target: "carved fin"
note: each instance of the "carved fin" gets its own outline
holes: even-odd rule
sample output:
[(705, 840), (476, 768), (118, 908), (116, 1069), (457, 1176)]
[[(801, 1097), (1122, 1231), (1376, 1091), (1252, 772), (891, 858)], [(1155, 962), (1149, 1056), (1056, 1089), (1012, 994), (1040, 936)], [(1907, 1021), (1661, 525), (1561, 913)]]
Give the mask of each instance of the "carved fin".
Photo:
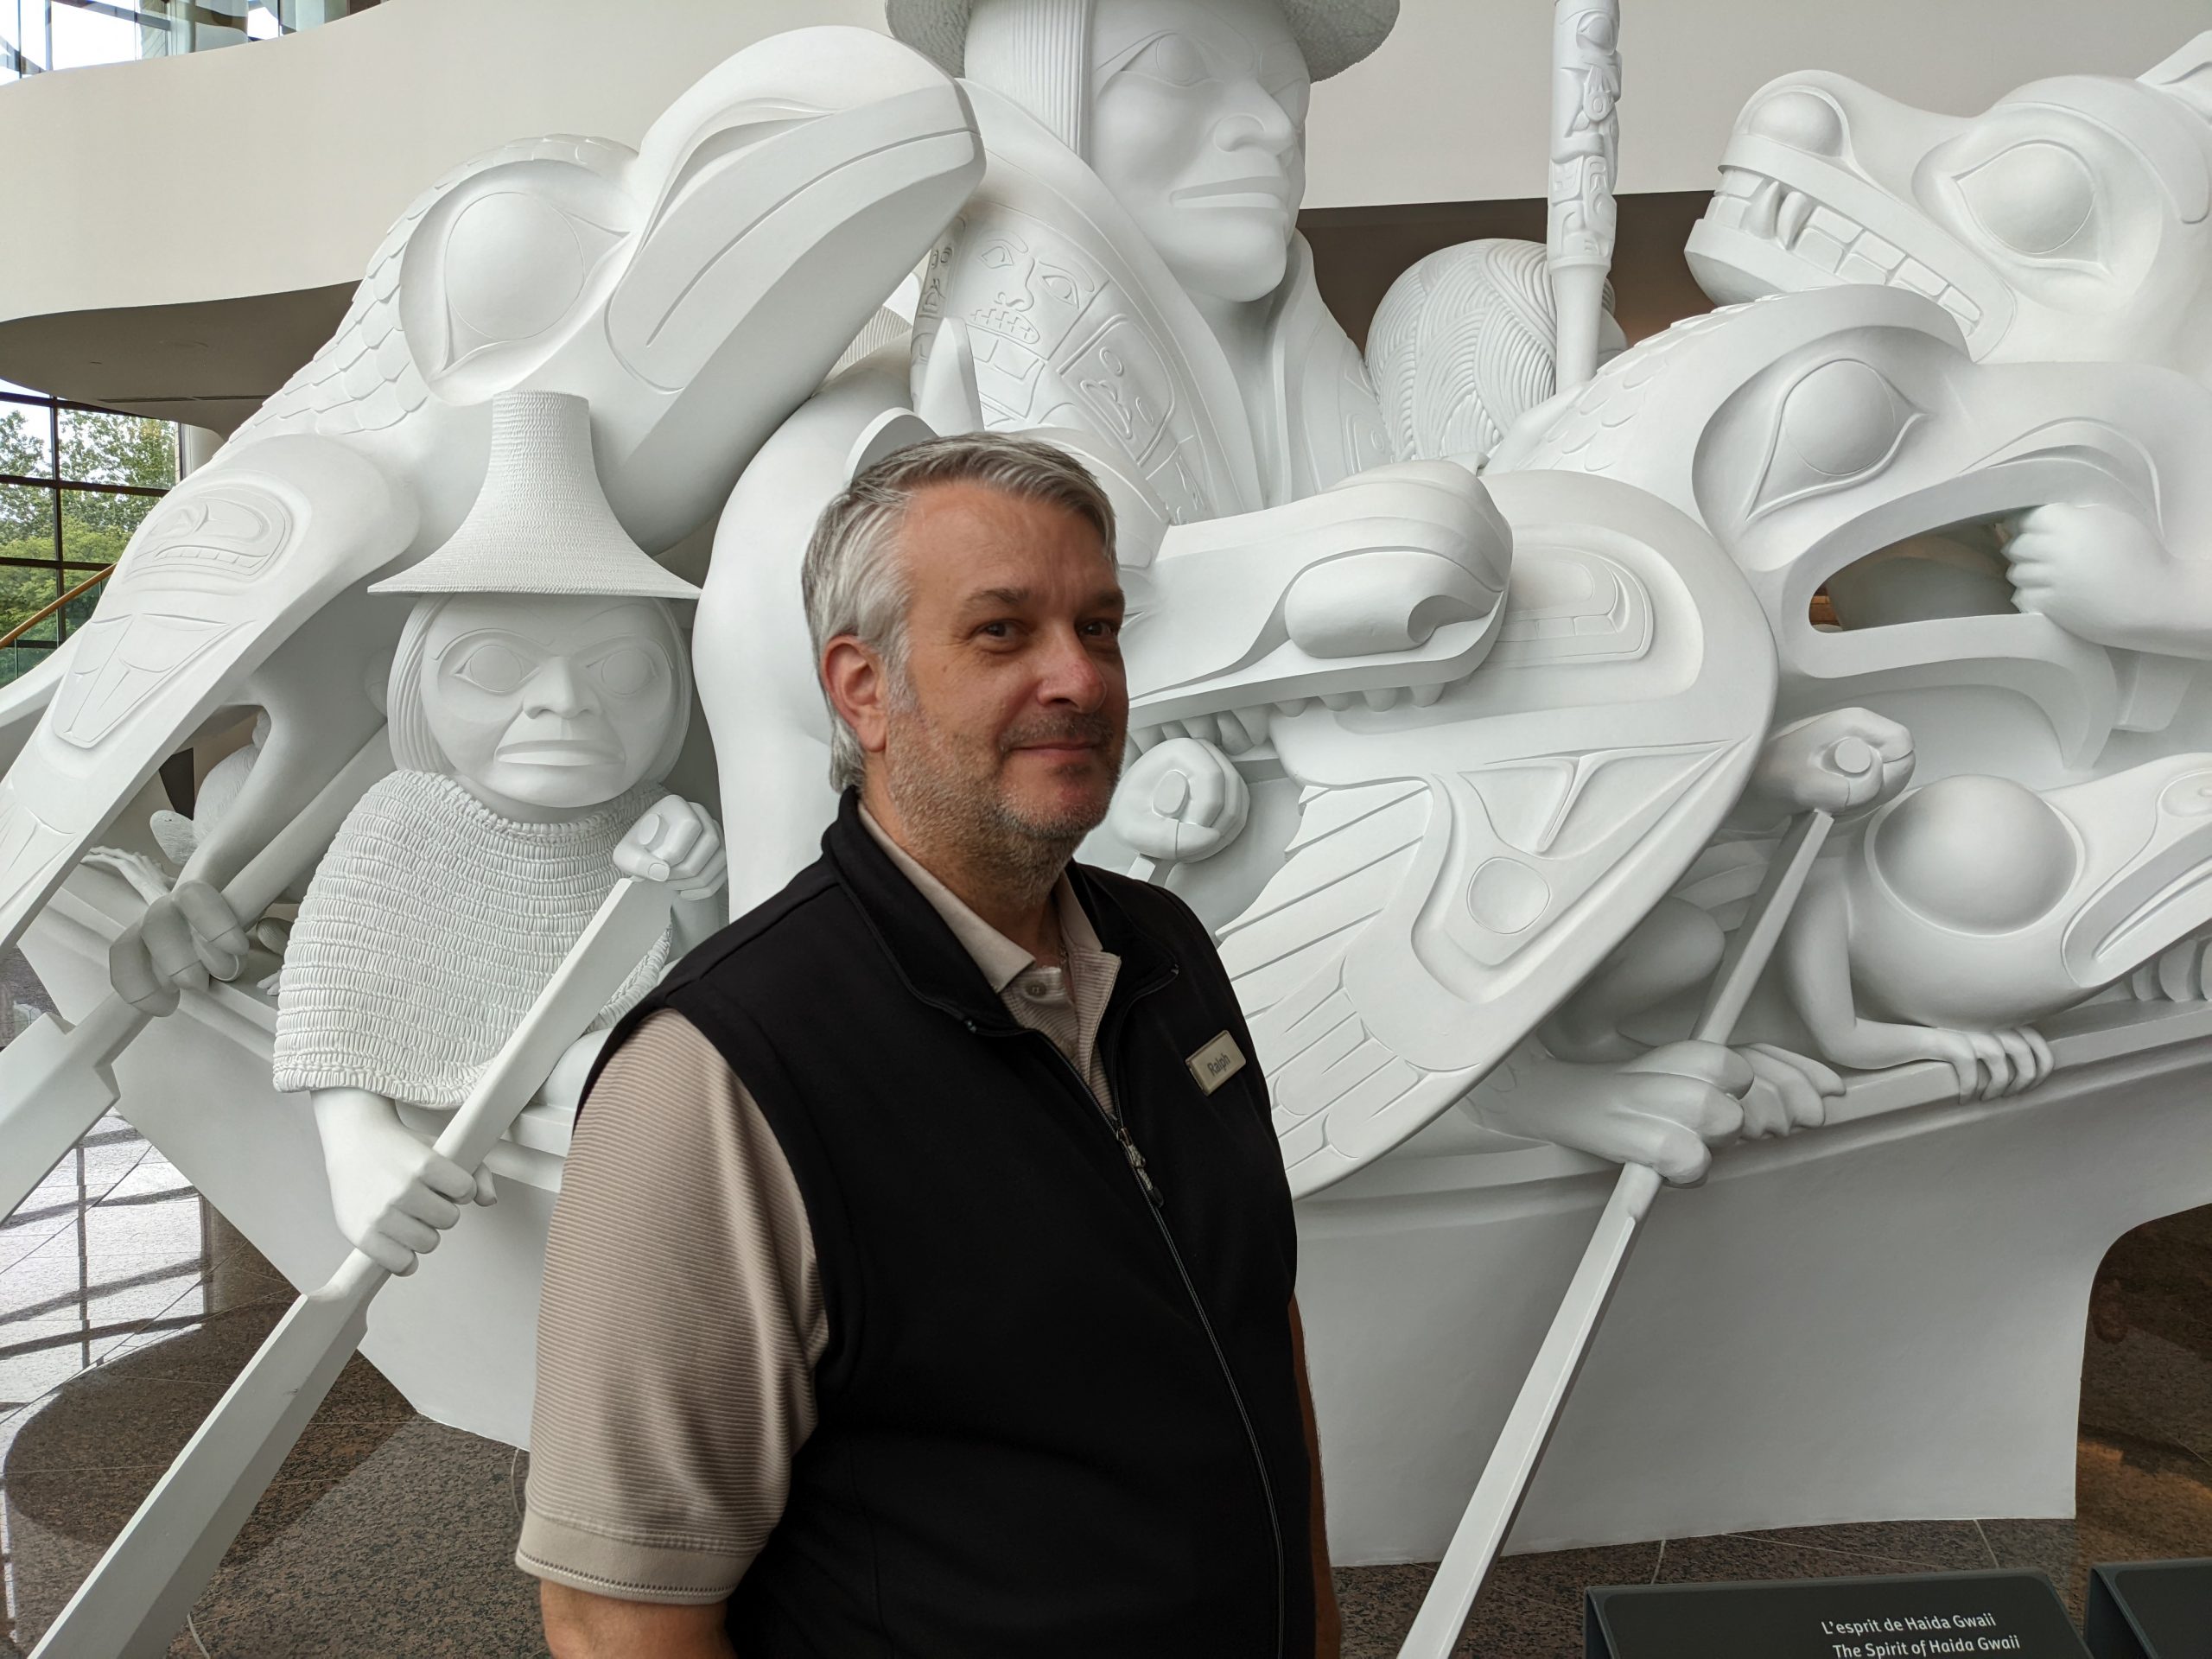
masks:
[(2208, 122), (2212, 122), (2212, 29), (2200, 34), (2139, 77), (2141, 82), (2176, 98)]

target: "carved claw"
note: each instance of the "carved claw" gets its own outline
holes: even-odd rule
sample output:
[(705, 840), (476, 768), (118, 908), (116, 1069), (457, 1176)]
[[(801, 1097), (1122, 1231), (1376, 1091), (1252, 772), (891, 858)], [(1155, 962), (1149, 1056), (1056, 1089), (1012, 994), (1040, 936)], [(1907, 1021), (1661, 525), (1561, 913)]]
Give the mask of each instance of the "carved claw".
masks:
[(1828, 1102), (1843, 1095), (1844, 1082), (1834, 1070), (1816, 1059), (1776, 1046), (1756, 1042), (1738, 1050), (1752, 1069), (1753, 1084), (1743, 1097), (1745, 1139), (1780, 1137), (1797, 1129), (1819, 1127), (1825, 1122)]
[(1874, 1070), (1923, 1059), (1938, 1060), (1952, 1068), (1960, 1101), (1992, 1100), (2022, 1093), (2045, 1080), (2056, 1065), (2047, 1041), (2031, 1026), (1983, 1032), (1861, 1021), (1848, 1040), (1828, 1045), (1831, 1058), (1856, 1069)]

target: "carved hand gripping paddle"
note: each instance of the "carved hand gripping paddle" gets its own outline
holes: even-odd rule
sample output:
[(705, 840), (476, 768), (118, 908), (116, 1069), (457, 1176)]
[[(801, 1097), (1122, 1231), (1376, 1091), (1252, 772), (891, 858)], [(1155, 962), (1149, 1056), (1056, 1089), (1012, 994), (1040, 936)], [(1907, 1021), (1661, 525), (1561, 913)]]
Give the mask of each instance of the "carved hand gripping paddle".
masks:
[[(0, 1052), (0, 1218), (13, 1213), (58, 1161), (119, 1097), (111, 1066), (152, 1018), (148, 1013), (112, 993), (73, 1027), (49, 1013)], [(234, 913), (249, 921), (260, 916), (321, 853), (366, 789), (392, 768), (385, 733), (381, 727), (357, 754), (223, 891)]]
[(270, 439), (191, 476), (163, 500), (133, 538), (91, 622), (80, 630), (41, 724), (0, 781), (0, 948), (12, 944), (124, 804), (296, 628), (338, 595), (404, 552), (416, 531), (416, 509), (410, 494), (372, 461), (327, 439), (301, 435)]
[[(321, 1289), (299, 1298), (207, 1419), (34, 1650), (46, 1659), (151, 1659), (162, 1655), (238, 1529), (365, 1333), (369, 1305), (390, 1275), (355, 1250)], [(436, 1151), (466, 1168), (475, 1169), (543, 1082), (561, 1053), (608, 1000), (666, 926), (673, 894), (667, 886), (626, 877), (616, 884), (547, 986), (437, 1139)]]

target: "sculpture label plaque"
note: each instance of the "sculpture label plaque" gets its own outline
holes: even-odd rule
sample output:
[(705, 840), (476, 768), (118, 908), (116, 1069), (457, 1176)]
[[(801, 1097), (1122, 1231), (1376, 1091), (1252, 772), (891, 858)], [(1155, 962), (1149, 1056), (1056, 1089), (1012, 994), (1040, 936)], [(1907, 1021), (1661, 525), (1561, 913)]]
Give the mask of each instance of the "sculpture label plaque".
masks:
[(2212, 1654), (2212, 1559), (2097, 1566), (2089, 1576), (2083, 1633), (2094, 1659), (2186, 1659)]
[(2038, 1573), (1999, 1571), (1753, 1583), (1592, 1588), (1586, 1599), (1586, 1650), (1589, 1659), (1963, 1659), (1967, 1656), (2010, 1656), (2013, 1659), (2088, 1659), (2049, 1578)]

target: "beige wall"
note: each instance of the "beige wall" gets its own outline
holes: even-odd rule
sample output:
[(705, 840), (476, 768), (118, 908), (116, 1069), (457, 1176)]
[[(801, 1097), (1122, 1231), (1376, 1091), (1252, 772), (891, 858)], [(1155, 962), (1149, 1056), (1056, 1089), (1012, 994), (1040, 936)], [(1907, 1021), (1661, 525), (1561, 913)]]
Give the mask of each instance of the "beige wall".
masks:
[(0, 89), (0, 154), (38, 156), (40, 165), (10, 170), (10, 223), (63, 227), (54, 241), (12, 246), (0, 267), (0, 317), (279, 292), (356, 280), (384, 231), (421, 189), (456, 162), (512, 137), (566, 130), (634, 142), (655, 114), (710, 64), (765, 34), (804, 22), (876, 22), (881, 9), (869, 0), (391, 0), (359, 17), (283, 39), (200, 54), (54, 73)]
[[(2208, 0), (1623, 0), (1622, 190), (1638, 193), (1711, 188), (1716, 159), (1744, 99), (1770, 79), (1796, 69), (1827, 68), (1860, 79), (1894, 98), (1937, 110), (1974, 113), (2019, 83), (2063, 72), (2139, 73), (2212, 24)], [(1309, 151), (1309, 205), (1322, 207), (1527, 197), (1543, 194), (1549, 7), (1541, 0), (1405, 0), (1400, 28), (1375, 57), (1315, 90)]]
[[(60, 227), (57, 237), (15, 245), (0, 266), (0, 320), (308, 289), (353, 280), (386, 226), (423, 185), (455, 161), (510, 137), (562, 130), (634, 140), (658, 110), (710, 62), (765, 33), (806, 22), (878, 23), (879, 0), (391, 0), (360, 17), (285, 40), (205, 54), (43, 76), (0, 90), (0, 152), (38, 161), (10, 170), (10, 223)], [(2018, 81), (2070, 67), (2135, 73), (2212, 21), (2203, 0), (1625, 0), (1623, 188), (1637, 192), (1705, 189), (1732, 115), (1750, 90), (1791, 67), (1837, 67), (1912, 100), (1971, 111)], [(1541, 193), (1548, 7), (1541, 0), (1407, 0), (1399, 32), (1374, 59), (1319, 89), (1313, 104), (1310, 206), (1524, 198)]]

